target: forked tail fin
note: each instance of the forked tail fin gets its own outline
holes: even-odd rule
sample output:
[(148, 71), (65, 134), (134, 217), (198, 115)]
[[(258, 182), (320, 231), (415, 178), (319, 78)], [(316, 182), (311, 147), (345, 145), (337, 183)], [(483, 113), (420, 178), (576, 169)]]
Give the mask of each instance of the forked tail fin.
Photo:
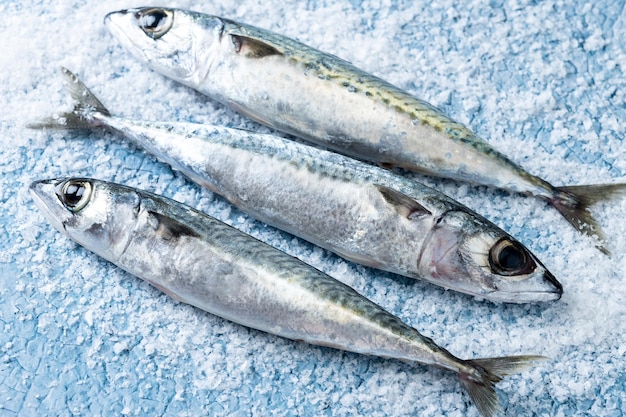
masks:
[(106, 108), (84, 84), (72, 72), (62, 66), (61, 71), (64, 77), (66, 89), (77, 103), (72, 111), (64, 113), (47, 118), (35, 123), (28, 124), (29, 128), (39, 129), (43, 128), (71, 130), (76, 129), (90, 129), (101, 124), (93, 118), (95, 113), (99, 113), (105, 116), (110, 116), (109, 112)]
[(609, 250), (605, 247), (607, 240), (605, 235), (593, 216), (589, 207), (601, 201), (607, 201), (618, 195), (626, 195), (626, 184), (607, 184), (603, 185), (590, 185), (557, 187), (555, 197), (548, 200), (574, 227), (582, 233), (591, 236), (596, 236), (599, 241), (598, 248), (605, 254), (610, 255)]
[(505, 377), (511, 374), (519, 372), (533, 364), (533, 362), (546, 359), (544, 356), (513, 356), (509, 357), (504, 357), (480, 359), (469, 360), (465, 362), (474, 367), (478, 372), (480, 376), (478, 379), (473, 376), (465, 374), (460, 374), (460, 379), (472, 400), (483, 417), (493, 417), (499, 411), (499, 404), (497, 394), (495, 390), (495, 385)]

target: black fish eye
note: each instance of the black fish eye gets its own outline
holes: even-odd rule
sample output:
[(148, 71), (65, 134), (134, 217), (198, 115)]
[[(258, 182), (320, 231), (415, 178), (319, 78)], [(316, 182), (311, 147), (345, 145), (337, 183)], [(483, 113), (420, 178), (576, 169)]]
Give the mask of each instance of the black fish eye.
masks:
[(74, 212), (78, 212), (87, 205), (91, 197), (92, 187), (90, 182), (83, 180), (67, 180), (62, 186), (59, 194), (58, 195), (62, 203), (70, 210)]
[(535, 270), (536, 266), (535, 262), (525, 248), (519, 243), (508, 238), (502, 238), (491, 248), (489, 256), (489, 260), (492, 271), (501, 275), (507, 276), (527, 274)]
[(173, 12), (163, 9), (158, 9), (150, 9), (138, 11), (135, 16), (138, 21), (140, 26), (144, 33), (153, 39), (158, 39), (167, 33), (171, 27), (173, 22)]

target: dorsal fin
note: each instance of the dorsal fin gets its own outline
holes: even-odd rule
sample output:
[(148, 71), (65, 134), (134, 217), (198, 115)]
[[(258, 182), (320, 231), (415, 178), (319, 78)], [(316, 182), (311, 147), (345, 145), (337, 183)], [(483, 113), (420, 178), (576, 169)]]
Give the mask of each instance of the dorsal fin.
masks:
[(231, 34), (231, 37), (237, 53), (242, 53), (247, 57), (256, 59), (274, 55), (282, 55), (284, 54), (273, 46), (258, 39), (253, 38), (241, 35)]
[(395, 207), (399, 214), (409, 219), (412, 219), (426, 215), (431, 215), (432, 213), (412, 198), (398, 191), (382, 185), (375, 185), (378, 190), (386, 201)]
[(200, 237), (197, 233), (189, 227), (171, 218), (159, 213), (152, 211), (147, 212), (157, 221), (154, 225), (156, 233), (164, 240), (168, 240), (177, 239), (183, 236)]

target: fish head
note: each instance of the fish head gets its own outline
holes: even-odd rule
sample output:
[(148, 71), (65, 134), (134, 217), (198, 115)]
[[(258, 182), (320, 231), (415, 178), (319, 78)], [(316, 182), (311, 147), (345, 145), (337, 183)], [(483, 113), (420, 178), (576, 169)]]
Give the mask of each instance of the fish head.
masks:
[(36, 181), (31, 184), (29, 190), (33, 199), (44, 215), (57, 230), (83, 246), (108, 260), (115, 262), (121, 255), (128, 245), (132, 233), (127, 233), (135, 226), (140, 207), (140, 197), (130, 189), (124, 187), (112, 193), (109, 183), (85, 178), (68, 178)]
[(562, 294), (562, 286), (540, 261), (524, 246), (494, 224), (483, 218), (465, 210), (451, 210), (438, 217), (425, 243), (420, 256), (419, 265), (422, 274), (432, 276), (442, 285), (451, 289), (485, 298), (493, 301), (519, 303), (558, 300)]
[(206, 74), (199, 74), (199, 71), (210, 67), (211, 57), (216, 55), (215, 51), (220, 48), (220, 42), (224, 26), (223, 20), (219, 18), (189, 11), (169, 8), (148, 7), (144, 8), (130, 9), (108, 13), (103, 22), (120, 43), (126, 48), (138, 59), (156, 71), (185, 84), (193, 84), (194, 80), (203, 78)]

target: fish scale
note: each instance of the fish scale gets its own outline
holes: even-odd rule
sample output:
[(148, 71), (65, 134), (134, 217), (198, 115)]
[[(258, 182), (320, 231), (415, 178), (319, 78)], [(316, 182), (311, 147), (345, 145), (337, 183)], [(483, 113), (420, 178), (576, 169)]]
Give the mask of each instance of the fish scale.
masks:
[(581, 232), (595, 238), (599, 249), (608, 254), (606, 237), (588, 208), (599, 201), (626, 194), (626, 184), (593, 185), (557, 187), (530, 173), (470, 130), (430, 104), (377, 77), (359, 69), (349, 62), (273, 32), (227, 19), (186, 10), (162, 8), (139, 8), (110, 13), (105, 19), (105, 24), (124, 46), (140, 60), (162, 74), (197, 90), (258, 122), (353, 157), (389, 166), (397, 166), (431, 175), (490, 186), (537, 197), (556, 208), (567, 221)]
[[(223, 19), (225, 24), (224, 33), (238, 34), (264, 40), (287, 58), (289, 62), (302, 68), (304, 75), (308, 75), (308, 70), (314, 70), (317, 77), (322, 80), (326, 80), (344, 88), (351, 93), (360, 94), (377, 101), (399, 113), (405, 114), (412, 119), (413, 123), (431, 127), (436, 131), (445, 134), (448, 138), (462, 143), (469, 146), (477, 151), (498, 159), (507, 164), (512, 164), (505, 155), (499, 152), (465, 126), (446, 116), (441, 110), (427, 102), (412, 96), (394, 85), (361, 70), (349, 62), (330, 54), (323, 53), (312, 48), (302, 48), (302, 44), (289, 38), (239, 22)], [(522, 176), (530, 180), (530, 175), (516, 168)], [(380, 161), (386, 163), (398, 163), (403, 166), (408, 166), (400, 161)], [(354, 84), (362, 85), (362, 89), (355, 88)], [(426, 168), (427, 173), (435, 170)], [(325, 143), (310, 137), (318, 143)]]
[(105, 127), (118, 132), (137, 146), (145, 149), (198, 183), (223, 196), (240, 209), (258, 219), (334, 252), (353, 262), (418, 279), (423, 279), (441, 286), (496, 301), (519, 302), (546, 301), (561, 298), (562, 286), (528, 250), (492, 223), (437, 191), (386, 170), (337, 154), (275, 136), (228, 128), (180, 122), (155, 122), (137, 121), (113, 116), (74, 74), (64, 69), (68, 90), (77, 102), (75, 109), (58, 118), (44, 121), (38, 127), (73, 129)]
[(180, 301), (240, 324), (287, 338), (348, 351), (436, 366), (456, 373), (481, 412), (486, 417), (493, 416), (499, 407), (494, 385), (509, 373), (518, 371), (541, 358), (536, 356), (521, 356), (468, 360), (459, 359), (386, 310), (364, 297), (348, 286), (288, 255), (207, 215), (175, 201), (144, 191), (121, 185), (87, 178), (68, 178), (35, 181), (29, 190), (35, 202), (42, 212), (60, 232), (130, 273), (146, 281)]
[[(223, 18), (226, 32), (237, 33), (257, 39), (264, 39), (289, 59), (290, 63), (302, 65), (306, 76), (312, 69), (318, 78), (331, 81), (345, 88), (352, 93), (359, 93), (369, 97), (377, 97), (379, 101), (400, 112), (405, 113), (415, 120), (422, 124), (430, 126), (439, 131), (446, 131), (451, 137), (464, 138), (477, 149), (486, 143), (464, 126), (452, 120), (434, 106), (422, 100), (418, 99), (389, 83), (360, 70), (349, 62), (335, 56), (319, 52), (313, 49), (302, 50), (300, 43), (283, 36), (276, 36), (271, 32), (259, 29), (255, 27)], [(356, 88), (354, 84), (361, 85), (362, 89)]]

